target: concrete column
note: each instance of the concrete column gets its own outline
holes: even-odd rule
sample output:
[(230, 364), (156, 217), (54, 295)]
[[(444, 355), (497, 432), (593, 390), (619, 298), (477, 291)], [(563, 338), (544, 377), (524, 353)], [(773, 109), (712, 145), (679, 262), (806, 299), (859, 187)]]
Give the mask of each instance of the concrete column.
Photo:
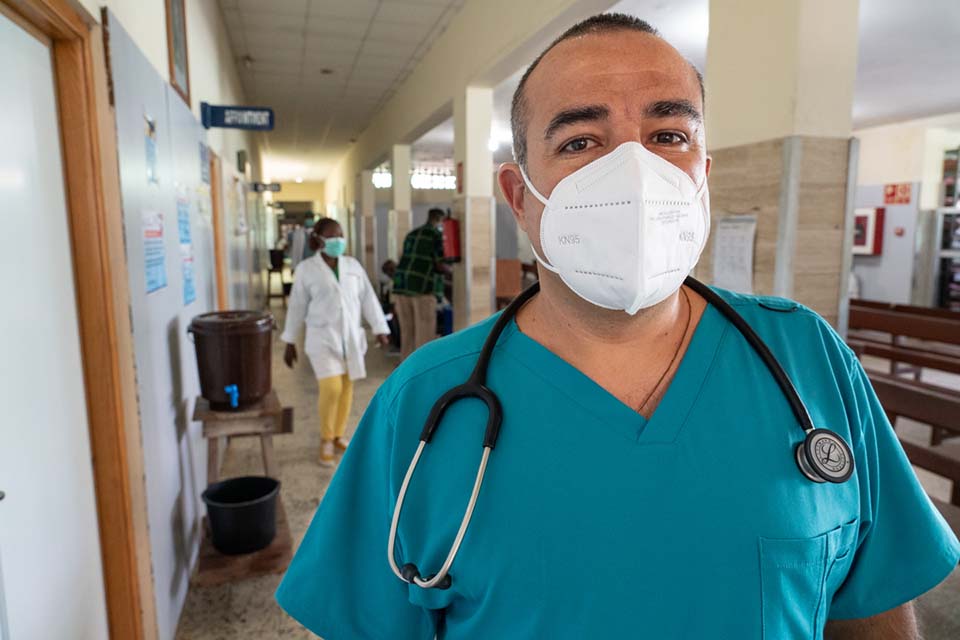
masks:
[(489, 146), (493, 108), (493, 90), (485, 87), (467, 87), (454, 98), (454, 159), (460, 181), (454, 198), (453, 217), (460, 221), (462, 261), (453, 268), (454, 326), (459, 329), (480, 321), (490, 315), (495, 309), (495, 203), (491, 170), (494, 161)]
[(379, 265), (375, 265), (375, 253), (374, 249), (376, 238), (374, 223), (375, 209), (375, 190), (372, 179), (373, 171), (368, 170), (361, 172), (358, 192), (360, 200), (358, 215), (361, 219), (358, 226), (361, 232), (357, 244), (360, 253), (357, 257), (363, 264), (372, 283), (376, 283), (379, 269)]
[(389, 214), (390, 220), (390, 247), (388, 251), (389, 257), (397, 260), (402, 252), (402, 245), (405, 237), (411, 229), (412, 211), (412, 190), (410, 182), (411, 166), (411, 146), (404, 144), (396, 144), (392, 146), (391, 161), (392, 183), (392, 206)]
[[(858, 31), (858, 0), (711, 0), (707, 68), (707, 94), (706, 109), (708, 148), (714, 160), (710, 186), (714, 225), (727, 215), (749, 213), (757, 216), (754, 264), (754, 293), (791, 297), (817, 310), (834, 325), (842, 315), (841, 302), (846, 299), (848, 262), (844, 241), (848, 226), (848, 185), (851, 165), (850, 142)], [(712, 246), (706, 248), (696, 274), (708, 280), (712, 277)]]

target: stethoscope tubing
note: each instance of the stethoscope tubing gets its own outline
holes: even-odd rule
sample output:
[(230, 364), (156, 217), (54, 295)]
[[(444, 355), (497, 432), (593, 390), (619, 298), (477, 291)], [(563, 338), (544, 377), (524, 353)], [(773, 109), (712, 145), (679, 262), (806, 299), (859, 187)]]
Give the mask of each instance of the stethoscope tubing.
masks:
[[(486, 376), (491, 356), (503, 331), (522, 306), (540, 291), (540, 284), (536, 282), (525, 290), (510, 303), (497, 320), (485, 340), (474, 368), (467, 382), (446, 392), (432, 408), (420, 437), (420, 442), (408, 468), (398, 494), (388, 538), (388, 559), (391, 569), (399, 579), (423, 588), (448, 588), (451, 583), (449, 572), (464, 538), (473, 515), (482, 485), (490, 454), (495, 447), (502, 421), (502, 410), (496, 394), (486, 386)], [(427, 444), (432, 438), (444, 414), (451, 404), (466, 397), (481, 399), (488, 407), (488, 422), (483, 444), (483, 453), (470, 497), (454, 541), (441, 568), (434, 576), (424, 579), (412, 562), (399, 568), (395, 558), (395, 546), (399, 522), (409, 485)], [(853, 472), (852, 456), (844, 472), (833, 476), (813, 466), (812, 441), (816, 438), (830, 437), (850, 455), (849, 448), (841, 438), (828, 430), (815, 428), (806, 407), (789, 377), (765, 343), (735, 309), (710, 288), (689, 275), (683, 283), (722, 313), (737, 329), (764, 363), (781, 390), (806, 438), (795, 450), (796, 462), (805, 476), (814, 482), (845, 482)]]

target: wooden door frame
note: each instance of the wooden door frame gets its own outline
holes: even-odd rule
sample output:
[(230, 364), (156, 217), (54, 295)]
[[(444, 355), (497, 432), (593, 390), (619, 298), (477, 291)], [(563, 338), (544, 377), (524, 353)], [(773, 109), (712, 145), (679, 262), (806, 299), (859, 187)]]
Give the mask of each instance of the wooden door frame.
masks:
[(136, 385), (132, 331), (129, 316), (129, 299), (114, 115), (111, 109), (101, 26), (69, 0), (0, 0), (0, 5), (51, 41), (66, 197), (75, 284), (102, 565), (110, 637), (116, 640), (154, 640), (157, 631)]
[(217, 310), (228, 310), (229, 302), (228, 287), (226, 266), (225, 229), (224, 208), (223, 204), (224, 198), (222, 172), (222, 164), (218, 155), (211, 149), (209, 153), (211, 188), (211, 201), (215, 267), (217, 306)]

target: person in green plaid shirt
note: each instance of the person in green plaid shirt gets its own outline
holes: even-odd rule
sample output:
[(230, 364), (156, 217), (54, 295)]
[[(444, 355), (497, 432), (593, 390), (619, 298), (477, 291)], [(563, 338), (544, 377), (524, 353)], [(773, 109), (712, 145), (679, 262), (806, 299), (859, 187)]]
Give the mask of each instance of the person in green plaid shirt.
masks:
[(403, 252), (394, 276), (393, 295), (400, 329), (401, 347), (401, 359), (405, 358), (416, 349), (436, 337), (436, 304), (443, 294), (443, 282), (441, 274), (443, 267), (443, 243), (442, 222), (445, 216), (441, 209), (434, 208), (429, 211), (427, 223), (409, 232), (404, 239)]

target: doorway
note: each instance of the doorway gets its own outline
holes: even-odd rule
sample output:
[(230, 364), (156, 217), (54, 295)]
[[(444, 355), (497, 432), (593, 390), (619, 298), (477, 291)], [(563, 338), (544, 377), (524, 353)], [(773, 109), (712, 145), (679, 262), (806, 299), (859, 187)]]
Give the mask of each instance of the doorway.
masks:
[[(156, 634), (144, 491), (135, 388), (115, 139), (109, 120), (109, 96), (101, 27), (70, 0), (0, 0), (0, 58), (8, 63), (0, 67), (0, 137), (11, 144), (0, 160), (4, 266), (0, 286), (16, 307), (5, 318), (0, 369), (5, 415), (0, 427), (0, 558), (4, 567), (0, 592), (0, 638), (45, 637), (151, 639)], [(57, 602), (57, 615), (50, 615), (50, 602)]]

